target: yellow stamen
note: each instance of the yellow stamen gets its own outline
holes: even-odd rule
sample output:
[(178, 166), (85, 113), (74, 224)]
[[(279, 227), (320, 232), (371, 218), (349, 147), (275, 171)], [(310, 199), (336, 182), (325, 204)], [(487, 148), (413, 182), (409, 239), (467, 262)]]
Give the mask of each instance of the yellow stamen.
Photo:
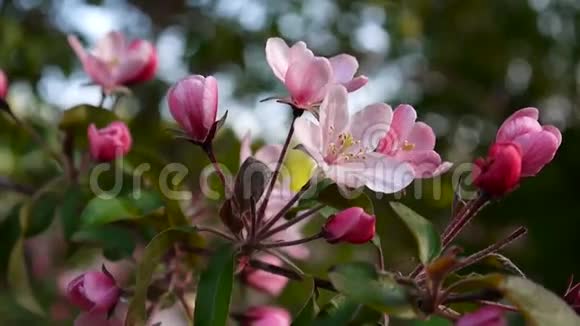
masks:
[(405, 151), (410, 151), (414, 149), (415, 148), (415, 144), (413, 143), (411, 143), (406, 140), (405, 140), (403, 145), (402, 148)]

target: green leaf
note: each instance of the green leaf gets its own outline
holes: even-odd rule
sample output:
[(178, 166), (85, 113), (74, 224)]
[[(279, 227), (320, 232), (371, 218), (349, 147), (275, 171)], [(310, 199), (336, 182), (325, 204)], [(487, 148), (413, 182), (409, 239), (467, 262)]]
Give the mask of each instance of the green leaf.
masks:
[(33, 293), (30, 283), (24, 255), (24, 242), (23, 238), (20, 238), (13, 247), (9, 260), (7, 274), (8, 283), (17, 303), (31, 312), (43, 316), (44, 312), (41, 306), (36, 299)]
[(359, 308), (360, 304), (353, 301), (343, 295), (339, 294), (323, 307), (320, 313), (311, 325), (322, 326), (335, 326), (348, 325), (354, 317)]
[(314, 282), (312, 278), (307, 278), (309, 279), (304, 280), (308, 285), (310, 289), (309, 293), (308, 298), (305, 303), (301, 308), (296, 314), (292, 323), (292, 326), (307, 326), (312, 325), (314, 319), (317, 313), (318, 309), (316, 301), (316, 294), (314, 286)]
[(146, 302), (148, 289), (157, 267), (165, 254), (176, 242), (185, 241), (191, 242), (191, 238), (198, 238), (195, 227), (168, 229), (157, 234), (149, 243), (144, 250), (142, 258), (138, 266), (136, 274), (135, 291), (129, 305), (125, 325), (129, 326), (136, 325), (143, 325), (146, 321)]
[(77, 231), (80, 225), (81, 221), (80, 215), (87, 200), (86, 195), (79, 186), (73, 185), (64, 193), (59, 212), (59, 216), (62, 222), (65, 237), (67, 240), (71, 238), (73, 234)]
[(402, 318), (412, 318), (418, 316), (412, 303), (411, 296), (407, 289), (400, 285), (388, 274), (383, 274), (379, 275), (375, 267), (372, 264), (356, 262), (335, 266), (329, 273), (329, 279), (338, 291), (354, 301), (368, 306), (378, 311)]
[(441, 251), (441, 247), (440, 236), (432, 224), (426, 219), (401, 203), (395, 202), (390, 202), (391, 206), (393, 209), (405, 224), (414, 237), (417, 243), (418, 255), (420, 260), (423, 264), (427, 264), (439, 255)]
[(235, 252), (234, 248), (229, 244), (221, 247), (214, 253), (209, 261), (207, 268), (201, 272), (197, 293), (194, 316), (194, 326), (225, 326), (229, 315), (229, 308), (233, 283)]
[(580, 318), (571, 307), (558, 296), (539, 285), (527, 279), (514, 276), (506, 276), (498, 285), (498, 289), (504, 294), (505, 298), (520, 309), (527, 321), (528, 325), (537, 326), (568, 325), (580, 325)]
[(101, 225), (119, 221), (139, 219), (161, 208), (162, 204), (162, 200), (158, 194), (154, 192), (142, 192), (136, 197), (132, 194), (127, 196), (111, 198), (104, 198), (96, 197), (89, 201), (82, 213), (80, 218), (84, 227), (88, 226)]
[(508, 258), (498, 253), (494, 253), (489, 255), (482, 260), (476, 265), (481, 266), (488, 267), (494, 270), (494, 272), (500, 272), (507, 273), (523, 277), (525, 277), (525, 275), (521, 269), (514, 263)]
[(26, 228), (25, 237), (31, 237), (41, 233), (50, 226), (55, 216), (56, 204), (60, 201), (61, 197), (60, 194), (50, 192), (46, 192), (32, 198), (29, 202), (24, 205), (21, 210), (21, 221), (26, 221)]
[(97, 128), (102, 128), (110, 123), (119, 119), (115, 113), (106, 109), (84, 104), (86, 105), (79, 105), (64, 111), (63, 115), (59, 123), (59, 129), (67, 131), (74, 135), (78, 145), (86, 146), (87, 142), (87, 129), (90, 124), (95, 124)]
[(73, 234), (71, 239), (73, 242), (88, 243), (101, 247), (106, 258), (113, 260), (118, 260), (132, 255), (136, 245), (135, 235), (133, 231), (117, 225), (100, 225), (87, 228), (85, 228)]

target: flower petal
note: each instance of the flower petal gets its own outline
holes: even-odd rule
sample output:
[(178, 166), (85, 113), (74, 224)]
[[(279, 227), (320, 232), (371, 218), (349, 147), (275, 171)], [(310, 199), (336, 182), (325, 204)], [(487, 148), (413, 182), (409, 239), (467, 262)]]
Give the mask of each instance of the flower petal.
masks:
[[(258, 290), (277, 297), (282, 291), (288, 282), (288, 279), (282, 276), (250, 267), (246, 267), (244, 278), (245, 282), (252, 287)], [(261, 255), (258, 260), (275, 266), (282, 267), (282, 261), (273, 255)]]
[(96, 304), (93, 310), (106, 311), (113, 305), (116, 303), (119, 293), (119, 291), (113, 279), (103, 273), (97, 272), (87, 272), (84, 276), (84, 280), (83, 284), (86, 297)]
[(522, 150), (522, 167), (521, 176), (534, 176), (548, 163), (553, 159), (561, 141), (550, 129), (535, 133), (527, 133), (518, 137), (513, 141), (520, 145)]
[(359, 89), (368, 83), (368, 77), (367, 77), (363, 75), (356, 77), (349, 81), (341, 84), (345, 86), (348, 92), (353, 92)]
[(498, 131), (496, 137), (496, 142), (505, 142), (514, 141), (514, 139), (527, 133), (533, 133), (538, 132), (542, 130), (540, 123), (536, 120), (527, 116), (523, 116), (515, 119), (508, 118), (502, 125)]
[(413, 168), (409, 163), (391, 158), (379, 153), (368, 153), (366, 159), (364, 160), (365, 168), (362, 174), (365, 179), (365, 185), (373, 191), (387, 194), (397, 192), (403, 189), (411, 183), (414, 179), (415, 174)]
[(406, 152), (401, 152), (397, 157), (411, 164), (415, 173), (415, 178), (430, 178), (435, 176), (444, 172), (452, 166), (448, 164), (443, 165), (441, 161), (440, 155), (436, 152), (432, 150), (413, 150)]
[(122, 33), (115, 31), (111, 31), (98, 41), (93, 50), (93, 54), (97, 57), (104, 61), (109, 62), (113, 62), (125, 57), (126, 53), (127, 46), (126, 41)]
[(557, 127), (550, 125), (545, 125), (544, 127), (543, 125), (543, 130), (551, 133), (557, 138), (558, 142), (557, 141), (558, 147), (559, 147), (562, 141), (562, 136), (560, 131)]
[(285, 41), (280, 38), (274, 37), (276, 38), (269, 38), (266, 43), (266, 49), (265, 47), (266, 57), (267, 61), (273, 72), (277, 78), (284, 82), (286, 73), (288, 68), (289, 60), (289, 48)]
[[(319, 116), (322, 140), (322, 147), (325, 151), (330, 143), (337, 142), (338, 135), (344, 131), (348, 127), (349, 119), (347, 91), (343, 86), (337, 85), (332, 85), (329, 89), (320, 107), (320, 118)], [(327, 153), (323, 153), (324, 156)]]
[[(360, 140), (360, 146), (367, 151), (374, 151), (377, 147), (380, 140), (388, 133), (392, 118), (392, 110), (389, 105), (382, 103), (377, 103), (368, 106), (354, 114), (351, 119), (349, 129), (351, 134), (355, 140)], [(357, 147), (352, 152), (358, 152)]]
[(309, 60), (315, 57), (312, 51), (308, 49), (306, 43), (300, 41), (296, 43), (291, 47), (290, 48), (288, 54), (288, 66), (300, 61)]
[(414, 123), (414, 125), (406, 140), (414, 146), (413, 149), (416, 150), (433, 150), (435, 146), (436, 138), (435, 134), (430, 126), (425, 123), (421, 122)]
[(346, 54), (339, 54), (329, 59), (330, 63), (332, 67), (334, 80), (337, 83), (345, 83), (350, 81), (353, 79), (354, 75), (358, 69), (359, 65), (357, 60), (354, 56)]
[(292, 64), (288, 69), (286, 73), (284, 83), (289, 92), (293, 102), (297, 106), (301, 108), (308, 108), (314, 104), (320, 102), (323, 98), (328, 84), (331, 80), (332, 72), (330, 64), (326, 58), (313, 58), (309, 60), (302, 60)]
[(396, 138), (395, 142), (400, 142), (407, 139), (415, 123), (417, 116), (415, 109), (411, 106), (406, 104), (402, 104), (397, 107), (394, 111), (393, 116), (393, 120), (391, 125), (391, 129), (392, 129)]
[(322, 153), (321, 127), (308, 120), (305, 116), (297, 119), (294, 123), (295, 133), (294, 131), (294, 136), (305, 148), (308, 153), (316, 162), (323, 161), (321, 151)]
[(244, 161), (252, 155), (251, 143), (252, 143), (251, 137), (251, 133), (249, 130), (243, 137), (241, 140), (240, 145), (240, 166), (242, 165)]

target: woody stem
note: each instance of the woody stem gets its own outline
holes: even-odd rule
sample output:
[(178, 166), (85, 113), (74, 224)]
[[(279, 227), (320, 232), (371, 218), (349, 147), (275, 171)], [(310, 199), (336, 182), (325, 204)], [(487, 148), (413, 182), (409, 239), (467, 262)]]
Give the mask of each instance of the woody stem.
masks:
[(201, 146), (204, 151), (207, 155), (215, 170), (224, 188), (226, 195), (228, 194), (229, 190), (228, 184), (227, 184), (225, 176), (217, 160), (211, 143), (209, 143), (202, 146)]
[(313, 241), (319, 239), (323, 237), (322, 233), (318, 233), (309, 237), (301, 239), (290, 241), (284, 242), (268, 243), (264, 243), (260, 245), (260, 247), (265, 248), (275, 248), (293, 246)]
[(264, 215), (275, 184), (280, 172), (281, 167), (283, 163), (285, 156), (290, 144), (292, 137), (294, 133), (294, 123), (301, 113), (297, 109), (293, 109), (293, 115), (289, 130), (284, 144), (282, 148), (275, 168), (269, 182), (268, 187), (265, 194), (263, 202), (259, 208), (257, 215), (258, 217), (258, 224), (264, 219)]

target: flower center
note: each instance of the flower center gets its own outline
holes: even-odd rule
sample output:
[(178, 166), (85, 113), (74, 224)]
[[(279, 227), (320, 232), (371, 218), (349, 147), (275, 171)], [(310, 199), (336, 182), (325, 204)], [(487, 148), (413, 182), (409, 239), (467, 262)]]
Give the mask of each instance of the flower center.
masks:
[(329, 143), (326, 157), (325, 158), (326, 162), (330, 164), (335, 163), (338, 161), (361, 160), (366, 159), (366, 148), (360, 147), (361, 141), (354, 138), (351, 133), (347, 132), (343, 132), (338, 135), (338, 138), (336, 143), (333, 142)]
[(410, 151), (414, 149), (415, 148), (415, 144), (410, 142), (406, 140), (405, 140), (402, 146), (402, 150), (406, 151)]

